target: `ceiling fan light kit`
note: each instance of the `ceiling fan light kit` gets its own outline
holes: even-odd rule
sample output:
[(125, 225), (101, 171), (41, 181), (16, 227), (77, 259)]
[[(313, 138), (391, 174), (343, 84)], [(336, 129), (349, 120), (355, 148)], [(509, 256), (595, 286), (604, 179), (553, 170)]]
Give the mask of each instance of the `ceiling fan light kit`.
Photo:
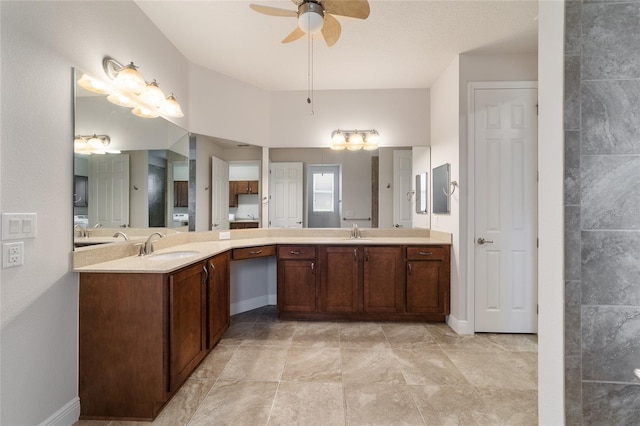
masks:
[(250, 8), (257, 12), (271, 16), (286, 17), (297, 17), (298, 25), (281, 43), (288, 43), (300, 39), (305, 35), (320, 32), (329, 47), (335, 45), (341, 34), (341, 25), (333, 15), (362, 19), (366, 19), (369, 15), (371, 9), (367, 0), (291, 0), (298, 7), (297, 11), (290, 10), (261, 5), (251, 4)]
[(299, 9), (298, 24), (301, 30), (308, 34), (316, 34), (322, 29), (324, 22), (324, 13), (322, 8), (319, 4), (311, 2), (301, 4)]

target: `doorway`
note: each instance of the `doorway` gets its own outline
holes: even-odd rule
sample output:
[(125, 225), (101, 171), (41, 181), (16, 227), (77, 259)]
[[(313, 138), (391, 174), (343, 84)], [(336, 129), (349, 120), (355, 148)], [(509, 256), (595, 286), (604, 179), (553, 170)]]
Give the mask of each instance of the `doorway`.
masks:
[(474, 305), (474, 332), (537, 333), (537, 82), (493, 82), (488, 83), (471, 83), (469, 105), (469, 155), (471, 169), (469, 226), (473, 241), (469, 251)]
[(341, 165), (309, 165), (307, 169), (307, 223), (309, 228), (340, 228), (341, 204)]

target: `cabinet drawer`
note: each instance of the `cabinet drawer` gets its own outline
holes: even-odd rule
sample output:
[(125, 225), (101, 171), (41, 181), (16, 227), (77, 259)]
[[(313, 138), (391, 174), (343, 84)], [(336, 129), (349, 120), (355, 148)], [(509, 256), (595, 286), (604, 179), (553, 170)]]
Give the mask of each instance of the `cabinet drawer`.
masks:
[(415, 247), (407, 247), (406, 252), (406, 256), (407, 260), (417, 260), (440, 259), (445, 259), (449, 251), (449, 247), (435, 246), (417, 246)]
[(278, 246), (278, 259), (315, 259), (316, 255), (316, 250), (315, 246)]
[(275, 245), (269, 245), (265, 246), (251, 247), (243, 248), (239, 248), (233, 249), (232, 256), (232, 260), (239, 260), (262, 257), (273, 256), (276, 254)]

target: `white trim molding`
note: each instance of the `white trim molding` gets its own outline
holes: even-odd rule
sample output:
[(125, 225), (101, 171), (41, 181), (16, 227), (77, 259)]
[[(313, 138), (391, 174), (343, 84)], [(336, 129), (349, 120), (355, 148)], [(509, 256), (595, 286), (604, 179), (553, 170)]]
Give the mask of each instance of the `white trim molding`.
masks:
[(41, 426), (67, 426), (75, 424), (78, 420), (80, 415), (80, 401), (79, 397), (75, 397), (61, 408), (44, 421), (38, 425)]

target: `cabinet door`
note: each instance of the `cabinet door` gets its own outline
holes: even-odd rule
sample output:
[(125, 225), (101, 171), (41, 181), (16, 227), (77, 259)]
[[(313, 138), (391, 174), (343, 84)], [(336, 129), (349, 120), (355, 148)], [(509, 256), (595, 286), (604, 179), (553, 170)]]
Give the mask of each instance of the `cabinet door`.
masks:
[(188, 207), (188, 181), (174, 181), (174, 207)]
[(445, 279), (445, 271), (447, 268), (442, 260), (426, 260), (424, 261), (407, 261), (406, 307), (407, 313), (444, 313), (448, 314), (448, 279)]
[(278, 282), (277, 296), (278, 310), (281, 312), (316, 312), (317, 299), (316, 295), (317, 291), (317, 281), (316, 264), (315, 259), (307, 259), (303, 260), (278, 260), (277, 280)]
[(342, 247), (324, 247), (321, 251), (321, 258), (320, 262), (322, 266), (320, 304), (320, 308), (321, 312), (345, 313), (358, 311), (359, 266), (359, 261), (362, 255), (362, 249), (353, 247)]
[(169, 337), (170, 345), (169, 368), (169, 388), (171, 392), (177, 389), (189, 376), (206, 354), (206, 274), (205, 263), (201, 262), (177, 272), (169, 276)]
[(235, 181), (229, 181), (229, 207), (237, 207), (238, 198), (237, 197), (237, 182)]
[(401, 247), (364, 247), (364, 281), (363, 285), (364, 293), (364, 312), (403, 312), (403, 307), (404, 269), (402, 251)]
[(207, 307), (208, 326), (207, 341), (207, 348), (211, 349), (217, 344), (230, 325), (230, 258), (229, 251), (211, 258), (207, 264), (209, 272), (207, 298), (208, 302)]
[(252, 181), (249, 181), (247, 182), (248, 186), (248, 193), (251, 194), (258, 194), (259, 192), (259, 182), (256, 180)]

